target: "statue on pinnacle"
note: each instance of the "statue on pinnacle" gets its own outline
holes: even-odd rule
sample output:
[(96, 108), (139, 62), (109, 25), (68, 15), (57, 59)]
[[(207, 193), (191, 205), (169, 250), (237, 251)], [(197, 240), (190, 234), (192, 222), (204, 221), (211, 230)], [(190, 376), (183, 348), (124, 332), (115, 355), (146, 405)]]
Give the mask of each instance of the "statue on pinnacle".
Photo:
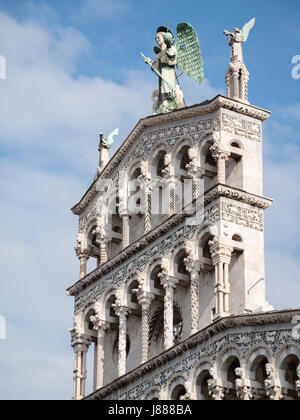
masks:
[(247, 41), (250, 31), (254, 26), (257, 19), (253, 18), (248, 23), (243, 26), (242, 30), (236, 27), (232, 33), (225, 30), (224, 33), (228, 39), (228, 43), (231, 48), (231, 54), (229, 67), (225, 76), (227, 88), (227, 96), (233, 99), (239, 100), (244, 102), (248, 102), (248, 89), (249, 73), (245, 65), (243, 57), (242, 44)]
[(158, 46), (153, 47), (156, 55), (155, 62), (141, 54), (144, 59), (145, 63), (149, 65), (154, 73), (158, 76), (159, 81), (158, 86), (158, 90), (155, 90), (152, 95), (153, 105), (153, 114), (159, 114), (168, 112), (182, 108), (184, 100), (182, 91), (180, 87), (176, 73), (176, 67), (184, 73), (185, 73), (200, 84), (203, 82), (204, 76), (202, 56), (197, 35), (193, 27), (187, 23), (180, 23), (177, 27), (177, 39), (176, 44), (173, 34), (169, 28), (165, 26), (161, 26), (157, 29), (155, 39)]

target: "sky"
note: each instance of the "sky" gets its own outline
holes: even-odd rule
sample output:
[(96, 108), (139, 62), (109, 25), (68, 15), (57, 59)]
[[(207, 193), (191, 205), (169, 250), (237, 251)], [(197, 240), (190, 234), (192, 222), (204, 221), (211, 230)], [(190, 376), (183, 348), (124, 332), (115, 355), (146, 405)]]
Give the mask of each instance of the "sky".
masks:
[(121, 131), (114, 149), (121, 144), (139, 119), (151, 114), (151, 94), (156, 86), (156, 80), (141, 59), (140, 52), (152, 57), (156, 27), (168, 24), (174, 32), (179, 22), (188, 22), (195, 27), (200, 41), (205, 67), (205, 83), (200, 87), (186, 77), (181, 78), (187, 106), (225, 93), (224, 76), (228, 65), (230, 52), (223, 30), (242, 26), (255, 15), (257, 21), (244, 48), (244, 58), (250, 74), (249, 99), (252, 104), (272, 111), (272, 116), (264, 125), (264, 195), (275, 199), (274, 205), (265, 212), (265, 242), (267, 299), (277, 309), (300, 307), (299, 211), (300, 147), (299, 137), (300, 115), (300, 79), (292, 78), (292, 58), (300, 54), (300, 3), (295, 0), (257, 0), (205, 2), (201, 1), (75, 0), (46, 1), (0, 0), (0, 53), (6, 60), (6, 80), (0, 80), (0, 235), (1, 276), (0, 315), (6, 318), (8, 338), (0, 341), (0, 399), (70, 399), (72, 395), (73, 354), (67, 329), (72, 327), (73, 300), (64, 290), (78, 280), (79, 264), (73, 249), (76, 242), (77, 219), (69, 210), (81, 197), (92, 182), (98, 163), (98, 137), (100, 130), (107, 134), (118, 126)]

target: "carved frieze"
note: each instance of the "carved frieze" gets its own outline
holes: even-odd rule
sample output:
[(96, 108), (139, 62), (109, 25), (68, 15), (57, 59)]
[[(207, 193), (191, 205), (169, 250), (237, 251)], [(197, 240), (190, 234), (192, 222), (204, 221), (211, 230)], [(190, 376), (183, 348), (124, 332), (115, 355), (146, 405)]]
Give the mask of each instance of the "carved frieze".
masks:
[(222, 202), (222, 220), (253, 229), (260, 231), (263, 231), (263, 217), (262, 210), (254, 207), (250, 209), (250, 206), (242, 205), (237, 205), (232, 203)]
[(227, 132), (228, 132), (234, 135), (242, 136), (251, 140), (262, 142), (262, 131), (260, 122), (252, 122), (248, 120), (241, 118), (237, 116), (230, 115), (223, 113), (222, 118), (222, 129)]

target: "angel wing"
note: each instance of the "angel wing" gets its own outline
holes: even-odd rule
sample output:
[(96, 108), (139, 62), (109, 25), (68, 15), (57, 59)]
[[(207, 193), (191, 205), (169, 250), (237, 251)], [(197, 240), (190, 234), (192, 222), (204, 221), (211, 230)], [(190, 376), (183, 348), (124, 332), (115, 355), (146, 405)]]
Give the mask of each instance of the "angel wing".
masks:
[(243, 39), (244, 42), (246, 42), (249, 36), (249, 34), (251, 30), (254, 26), (256, 22), (256, 18), (254, 18), (249, 21), (249, 22), (245, 24), (241, 31), (241, 35)]
[(114, 144), (115, 138), (118, 134), (119, 136), (119, 128), (117, 128), (111, 132), (108, 136), (108, 145), (111, 146)]
[(179, 70), (180, 70), (196, 81), (200, 84), (204, 81), (204, 70), (202, 56), (197, 34), (193, 27), (187, 23), (180, 23), (177, 27), (177, 40), (175, 45), (177, 50), (177, 66)]

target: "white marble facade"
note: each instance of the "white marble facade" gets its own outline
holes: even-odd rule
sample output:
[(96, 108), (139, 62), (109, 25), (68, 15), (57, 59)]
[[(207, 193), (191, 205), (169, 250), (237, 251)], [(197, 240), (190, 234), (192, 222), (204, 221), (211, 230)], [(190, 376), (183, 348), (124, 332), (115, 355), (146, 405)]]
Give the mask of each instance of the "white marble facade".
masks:
[[(80, 278), (67, 292), (75, 298), (74, 326), (71, 332), (75, 358), (73, 399), (85, 399), (86, 355), (94, 347), (94, 373), (94, 394), (88, 397), (94, 399), (265, 399), (298, 398), (299, 341), (290, 339), (291, 312), (274, 313), (265, 298), (264, 247), (264, 210), (271, 206), (273, 200), (263, 197), (262, 180), (262, 122), (269, 117), (269, 112), (240, 101), (219, 95), (211, 101), (169, 113), (141, 119), (116, 154), (98, 176), (85, 195), (72, 210), (80, 218), (76, 252), (80, 262)], [(196, 217), (187, 201), (182, 202), (178, 189), (185, 181), (191, 185), (191, 202), (198, 205)], [(132, 213), (129, 203), (130, 199), (139, 210)], [(169, 360), (160, 356), (165, 351), (173, 356)], [(95, 261), (92, 271), (88, 270), (88, 261)], [(288, 380), (283, 380), (283, 370), (288, 371)], [(207, 350), (210, 346), (218, 346), (217, 352)], [(259, 350), (259, 333), (264, 343)], [(214, 337), (211, 343), (210, 330)], [(109, 385), (114, 381), (115, 388)]]

